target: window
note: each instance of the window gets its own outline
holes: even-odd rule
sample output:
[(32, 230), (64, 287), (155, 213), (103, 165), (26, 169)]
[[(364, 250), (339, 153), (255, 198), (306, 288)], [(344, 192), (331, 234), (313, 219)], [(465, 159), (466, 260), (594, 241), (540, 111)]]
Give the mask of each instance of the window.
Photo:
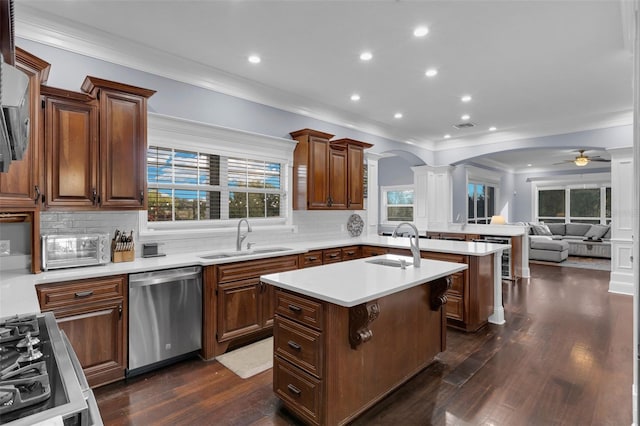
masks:
[(213, 154), (153, 146), (149, 146), (147, 153), (148, 193), (148, 222), (169, 222), (214, 220), (244, 218), (265, 218), (282, 217), (281, 207), (283, 195), (281, 171), (283, 167), (282, 163), (245, 158), (230, 157)]
[(563, 223), (567, 222), (601, 224), (608, 224), (611, 219), (611, 188), (607, 186), (595, 186), (585, 188), (583, 184), (578, 187), (570, 187), (543, 189), (538, 189), (537, 204), (537, 220), (551, 223), (556, 222)]
[(413, 221), (413, 209), (414, 191), (412, 186), (398, 186), (396, 187), (382, 187), (383, 211), (383, 222), (409, 222)]
[(487, 224), (490, 223), (491, 217), (495, 215), (496, 195), (496, 189), (494, 185), (483, 183), (476, 183), (470, 182), (468, 185), (468, 216), (467, 223)]

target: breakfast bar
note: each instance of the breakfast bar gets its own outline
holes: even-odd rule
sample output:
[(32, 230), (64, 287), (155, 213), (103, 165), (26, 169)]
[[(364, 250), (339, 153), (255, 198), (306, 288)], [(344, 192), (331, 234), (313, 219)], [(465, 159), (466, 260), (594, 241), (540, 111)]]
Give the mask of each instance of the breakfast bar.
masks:
[(451, 284), (450, 276), (467, 268), (465, 264), (423, 259), (417, 268), (411, 257), (386, 254), (380, 256), (261, 276), (261, 282), (275, 286), (274, 361), (273, 390), (288, 409), (310, 424), (345, 424), (382, 399), (432, 362), (434, 357), (446, 349), (446, 315), (443, 306), (446, 302), (446, 292)]

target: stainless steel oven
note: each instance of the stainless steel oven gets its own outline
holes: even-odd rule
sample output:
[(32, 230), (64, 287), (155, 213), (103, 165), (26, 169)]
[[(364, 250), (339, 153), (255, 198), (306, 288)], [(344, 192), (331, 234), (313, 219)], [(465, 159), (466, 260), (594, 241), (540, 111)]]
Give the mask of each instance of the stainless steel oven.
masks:
[(98, 265), (109, 263), (111, 259), (110, 252), (109, 234), (69, 234), (67, 235), (44, 235), (41, 237), (42, 247), (42, 267), (44, 271), (52, 269)]

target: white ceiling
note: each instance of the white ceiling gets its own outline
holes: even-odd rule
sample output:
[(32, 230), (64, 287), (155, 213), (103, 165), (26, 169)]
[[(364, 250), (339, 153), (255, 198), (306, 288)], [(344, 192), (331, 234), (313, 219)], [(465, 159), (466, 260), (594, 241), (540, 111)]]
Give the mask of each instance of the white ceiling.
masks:
[[(162, 1), (16, 0), (17, 33), (20, 37), (21, 16), (40, 14), (50, 20), (120, 40), (117, 48), (135, 55), (145, 51), (169, 53), (175, 59), (172, 66), (204, 66), (221, 91), (394, 139), (434, 149), (571, 132), (632, 123), (632, 62), (629, 1), (612, 0), (590, 1), (243, 1)], [(466, 112), (477, 126), (463, 131), (453, 128)], [(420, 40), (411, 34), (417, 25), (428, 25), (430, 33)], [(259, 54), (263, 60), (257, 66), (246, 61), (249, 54)], [(374, 55), (370, 62), (362, 62), (358, 55), (366, 49)], [(439, 72), (435, 78), (425, 77), (425, 69), (435, 67)], [(566, 149), (555, 153), (566, 160), (576, 154)], [(468, 104), (459, 100), (465, 93), (474, 97)], [(361, 94), (358, 103), (349, 100), (352, 93)], [(520, 154), (499, 161), (523, 160)], [(400, 120), (393, 117), (397, 111), (404, 115)], [(498, 129), (489, 133), (490, 125)]]

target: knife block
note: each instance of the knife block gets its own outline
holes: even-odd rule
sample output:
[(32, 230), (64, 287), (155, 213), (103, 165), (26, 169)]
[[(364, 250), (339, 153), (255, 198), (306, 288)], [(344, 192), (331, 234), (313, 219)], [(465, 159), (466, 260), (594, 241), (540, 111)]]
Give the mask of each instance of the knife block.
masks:
[(130, 262), (135, 260), (135, 248), (132, 243), (130, 248), (126, 250), (118, 249), (117, 244), (114, 239), (112, 242), (111, 247), (112, 261), (113, 263)]

